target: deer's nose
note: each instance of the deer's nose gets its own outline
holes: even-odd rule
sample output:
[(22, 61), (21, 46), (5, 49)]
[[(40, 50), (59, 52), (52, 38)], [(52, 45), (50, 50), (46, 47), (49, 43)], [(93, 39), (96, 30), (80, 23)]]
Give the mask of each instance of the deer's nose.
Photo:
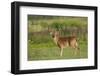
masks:
[(54, 35), (51, 36), (54, 38)]

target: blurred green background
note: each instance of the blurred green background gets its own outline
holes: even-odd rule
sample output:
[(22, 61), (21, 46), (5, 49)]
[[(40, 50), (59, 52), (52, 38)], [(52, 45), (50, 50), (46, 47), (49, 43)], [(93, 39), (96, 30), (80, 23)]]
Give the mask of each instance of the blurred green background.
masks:
[[(74, 59), (87, 58), (88, 56), (88, 52), (87, 48), (88, 43), (87, 39), (88, 35), (88, 29), (87, 31), (88, 27), (87, 28), (88, 24), (88, 19), (87, 17), (83, 17), (67, 16), (54, 16), (32, 15), (28, 15), (28, 58), (29, 62), (31, 60), (46, 60), (63, 59)], [(70, 47), (65, 48), (63, 54), (62, 58), (60, 55), (60, 50), (59, 48), (54, 42), (48, 31), (48, 28), (57, 30), (58, 31), (59, 31), (61, 36), (71, 36), (73, 32), (75, 33), (78, 39), (79, 49), (80, 47), (80, 53), (79, 55), (75, 55), (73, 54), (75, 50), (76, 49), (74, 49)]]

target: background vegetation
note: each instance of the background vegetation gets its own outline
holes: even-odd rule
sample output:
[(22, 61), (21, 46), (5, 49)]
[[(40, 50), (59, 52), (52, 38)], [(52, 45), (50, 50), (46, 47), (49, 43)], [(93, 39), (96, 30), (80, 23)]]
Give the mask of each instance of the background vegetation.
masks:
[[(82, 17), (60, 16), (50, 16), (34, 15), (28, 15), (28, 60), (43, 60), (60, 59), (74, 59), (85, 58), (89, 57), (86, 55), (88, 55), (87, 48), (87, 33), (88, 35), (87, 31), (88, 19), (87, 17)], [(55, 30), (60, 31), (61, 36), (70, 36), (74, 33), (78, 38), (78, 41), (80, 49), (80, 55), (75, 55), (73, 54), (75, 50), (76, 49), (73, 49), (69, 47), (64, 49), (63, 56), (61, 57), (59, 56), (60, 52), (60, 50), (57, 45), (53, 42), (53, 40), (48, 31), (48, 28), (53, 29), (57, 29)]]

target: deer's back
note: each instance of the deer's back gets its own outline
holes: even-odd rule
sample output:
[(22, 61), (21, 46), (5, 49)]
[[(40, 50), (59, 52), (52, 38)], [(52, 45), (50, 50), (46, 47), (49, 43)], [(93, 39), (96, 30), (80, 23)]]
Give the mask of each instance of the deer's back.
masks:
[(74, 45), (77, 41), (75, 36), (71, 36), (67, 37), (59, 37), (58, 42), (59, 43), (57, 43), (60, 48), (62, 47), (69, 46), (74, 46)]

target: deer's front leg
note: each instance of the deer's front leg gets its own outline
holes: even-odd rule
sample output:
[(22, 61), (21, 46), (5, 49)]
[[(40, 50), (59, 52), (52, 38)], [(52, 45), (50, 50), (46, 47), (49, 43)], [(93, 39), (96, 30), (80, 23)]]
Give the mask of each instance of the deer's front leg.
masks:
[(63, 48), (61, 48), (60, 51), (60, 56), (62, 56), (63, 52)]

